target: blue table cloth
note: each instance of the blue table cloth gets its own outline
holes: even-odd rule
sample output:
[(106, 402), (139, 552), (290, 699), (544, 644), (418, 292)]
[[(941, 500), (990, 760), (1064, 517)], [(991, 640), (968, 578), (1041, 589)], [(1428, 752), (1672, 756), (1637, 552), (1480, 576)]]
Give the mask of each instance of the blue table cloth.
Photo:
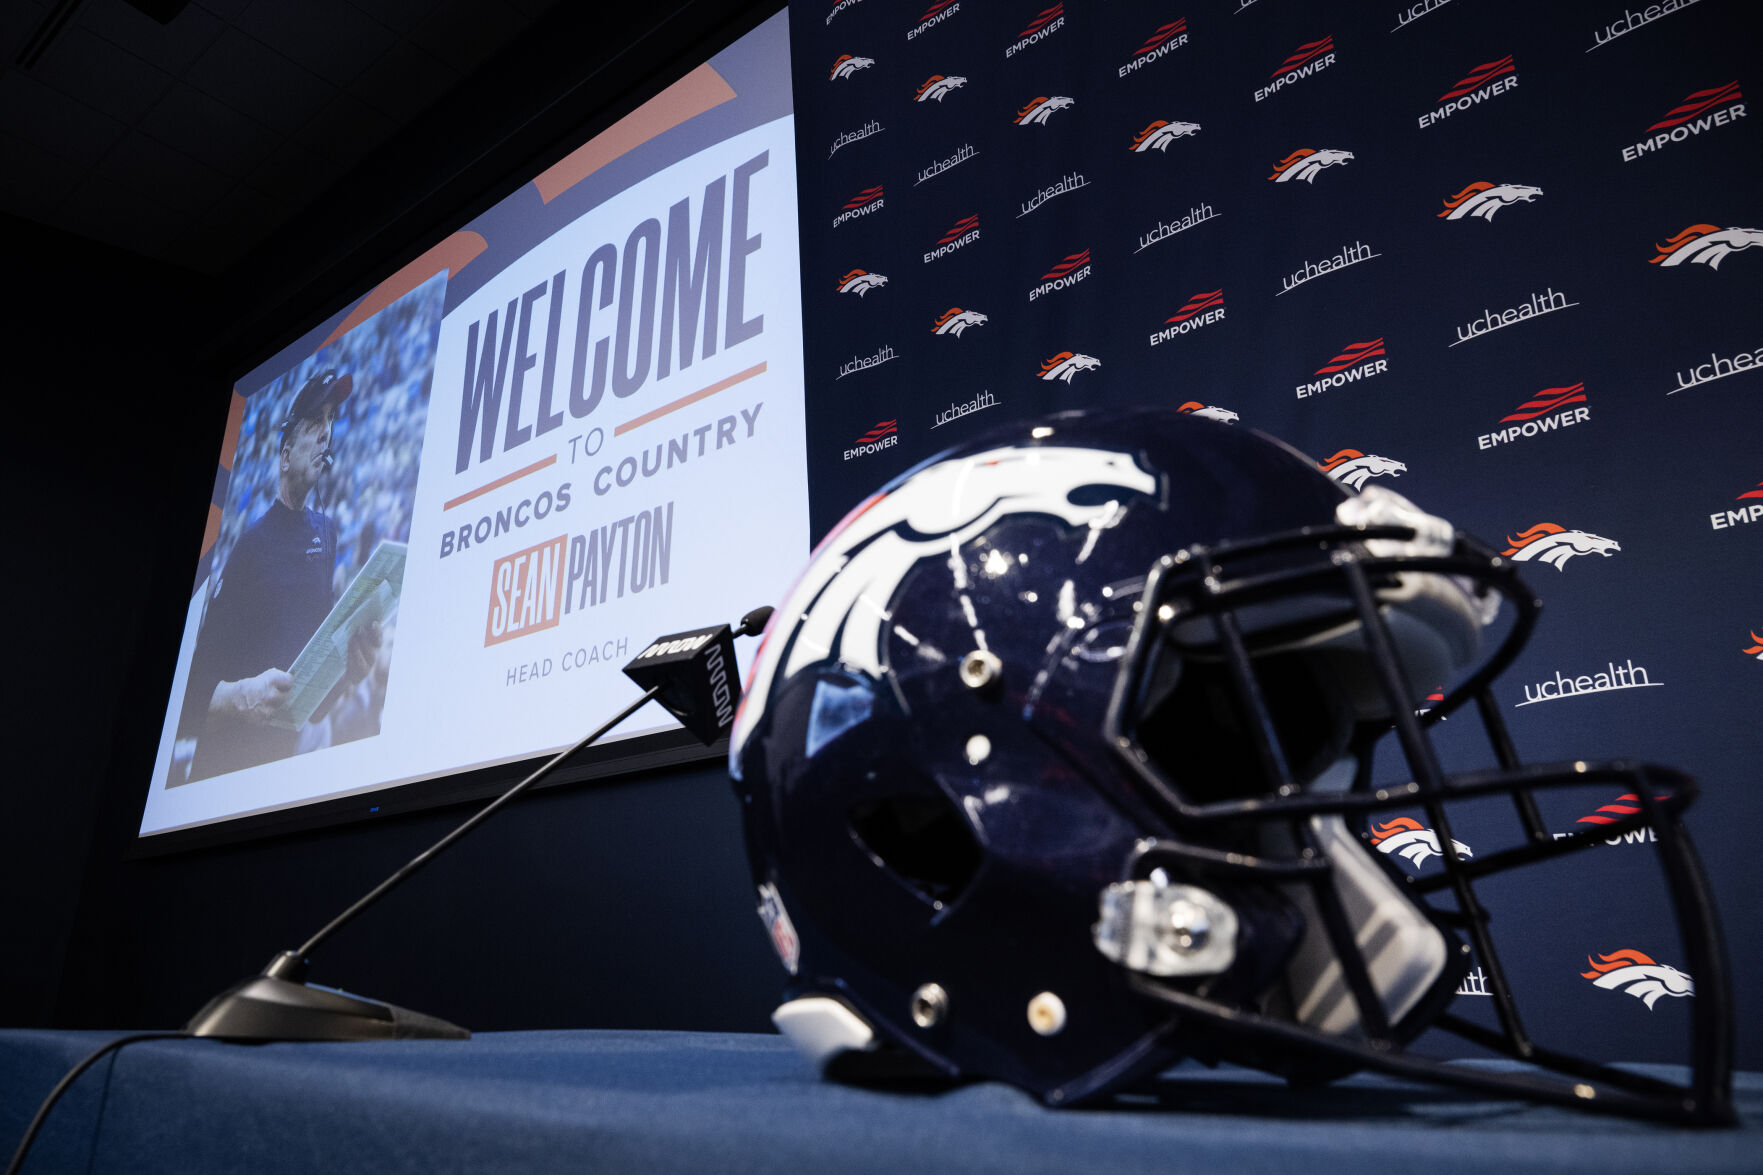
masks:
[[(855, 1089), (819, 1081), (782, 1039), (764, 1035), (605, 1031), (482, 1033), (470, 1041), (241, 1045), (189, 1039), (133, 1043), (91, 1068), (58, 1105), (25, 1168), (26, 1172), (487, 1172), (942, 1172), (1299, 1172), (1305, 1175), (1383, 1171), (1501, 1175), (1507, 1170), (1616, 1173), (1763, 1172), (1763, 1074), (1739, 1075), (1741, 1128), (1702, 1132), (1590, 1115), (1364, 1075), (1302, 1093), (1255, 1072), (1185, 1066), (1161, 1078), (1154, 1090), (1100, 1109), (1048, 1110), (1013, 1088), (981, 1083), (933, 1093)], [(72, 1064), (115, 1033), (16, 1030), (0, 1032), (0, 1145), (8, 1156), (39, 1101)]]

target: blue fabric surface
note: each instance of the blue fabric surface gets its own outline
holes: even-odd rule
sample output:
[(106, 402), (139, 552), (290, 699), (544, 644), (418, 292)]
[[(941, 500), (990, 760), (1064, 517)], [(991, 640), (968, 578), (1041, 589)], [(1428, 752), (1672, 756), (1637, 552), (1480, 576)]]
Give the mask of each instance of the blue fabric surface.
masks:
[[(85, 1074), (52, 1116), (25, 1172), (290, 1172), (765, 1171), (1182, 1172), (1353, 1172), (1391, 1170), (1488, 1174), (1506, 1167), (1533, 1172), (1763, 1172), (1763, 1074), (1741, 1074), (1736, 1091), (1744, 1126), (1730, 1131), (1690, 1131), (1517, 1103), (1364, 1076), (1302, 1094), (1254, 1072), (1183, 1067), (1161, 1079), (1154, 1092), (1104, 1109), (1048, 1110), (1011, 1088), (986, 1083), (938, 1093), (876, 1092), (820, 1082), (781, 1038), (759, 1035), (592, 1031), (485, 1033), (470, 1041), (240, 1046), (193, 1040), (132, 1043)], [(37, 1103), (66, 1069), (110, 1035), (86, 1032), (0, 1031), (0, 1144), (10, 1153)]]

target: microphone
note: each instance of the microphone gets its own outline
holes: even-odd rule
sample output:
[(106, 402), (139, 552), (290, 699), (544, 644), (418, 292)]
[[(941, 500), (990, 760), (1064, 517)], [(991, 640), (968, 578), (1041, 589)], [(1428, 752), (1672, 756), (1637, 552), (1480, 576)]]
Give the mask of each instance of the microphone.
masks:
[[(303, 982), (312, 952), (330, 936), (501, 808), (654, 699), (707, 747), (726, 735), (732, 722), (739, 688), (733, 643), (736, 632), (727, 624), (659, 637), (624, 667), (624, 673), (645, 690), (642, 695), (577, 743), (561, 751), (351, 905), (296, 950), (278, 952), (264, 970), (212, 998), (184, 1027), (189, 1035), (245, 1041), (292, 1040), (465, 1039), (470, 1031), (443, 1020), (330, 988)], [(762, 629), (773, 610), (766, 606), (749, 611), (738, 623), (739, 635), (754, 635)]]

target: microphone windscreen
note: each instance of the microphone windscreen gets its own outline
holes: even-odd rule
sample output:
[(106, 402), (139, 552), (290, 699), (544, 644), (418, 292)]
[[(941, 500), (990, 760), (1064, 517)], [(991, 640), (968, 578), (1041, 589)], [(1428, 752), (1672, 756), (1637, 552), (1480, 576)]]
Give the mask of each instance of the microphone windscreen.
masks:
[(732, 633), (728, 624), (660, 637), (623, 667), (626, 675), (643, 688), (661, 687), (656, 699), (704, 745), (714, 744), (731, 726), (740, 690)]

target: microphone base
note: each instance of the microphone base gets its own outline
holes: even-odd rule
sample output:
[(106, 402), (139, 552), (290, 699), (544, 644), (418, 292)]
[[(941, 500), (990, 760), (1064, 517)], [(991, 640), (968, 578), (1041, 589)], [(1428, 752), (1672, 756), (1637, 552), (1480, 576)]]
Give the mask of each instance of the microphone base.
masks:
[(470, 1039), (470, 1031), (439, 1018), (321, 986), (302, 983), (270, 975), (255, 975), (212, 999), (184, 1028), (189, 1035), (239, 1041), (356, 1041), (406, 1039)]

